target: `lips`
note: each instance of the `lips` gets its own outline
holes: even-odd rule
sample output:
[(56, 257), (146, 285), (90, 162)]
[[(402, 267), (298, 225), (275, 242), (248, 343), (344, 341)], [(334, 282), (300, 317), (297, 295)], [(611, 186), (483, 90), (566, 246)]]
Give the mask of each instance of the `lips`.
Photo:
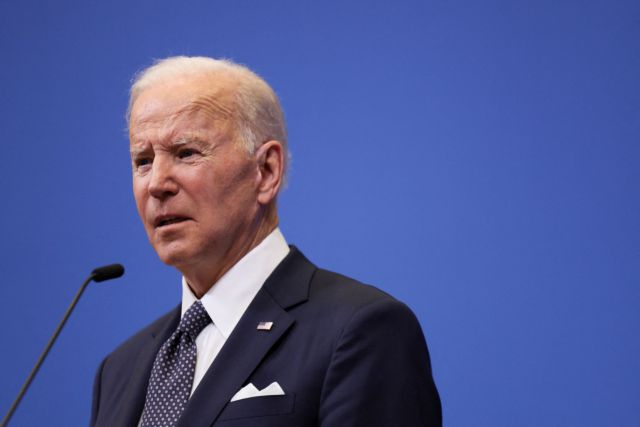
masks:
[(163, 215), (158, 217), (154, 221), (154, 227), (158, 228), (174, 224), (183, 222), (189, 220), (190, 218), (178, 215)]

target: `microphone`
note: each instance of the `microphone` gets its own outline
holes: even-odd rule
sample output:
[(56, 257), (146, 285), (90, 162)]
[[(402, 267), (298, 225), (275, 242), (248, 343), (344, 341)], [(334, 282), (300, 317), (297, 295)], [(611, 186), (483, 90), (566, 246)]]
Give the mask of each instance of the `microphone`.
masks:
[(100, 267), (93, 270), (89, 276), (82, 284), (57, 327), (31, 371), (6, 415), (0, 424), (0, 427), (6, 427), (38, 371), (69, 317), (87, 286), (91, 281), (100, 282), (113, 279), (120, 277), (124, 274), (124, 267), (120, 264), (112, 264), (106, 266)]
[(91, 273), (92, 280), (96, 282), (100, 282), (117, 278), (121, 277), (124, 273), (124, 267), (120, 264), (113, 264), (105, 266), (94, 269)]

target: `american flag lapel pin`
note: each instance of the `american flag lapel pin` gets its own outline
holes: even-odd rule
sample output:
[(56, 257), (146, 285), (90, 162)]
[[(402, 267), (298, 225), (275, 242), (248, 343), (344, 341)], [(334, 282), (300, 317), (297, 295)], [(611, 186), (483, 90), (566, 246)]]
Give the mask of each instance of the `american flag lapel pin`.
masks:
[(257, 326), (257, 330), (268, 331), (270, 331), (272, 328), (274, 324), (273, 322), (266, 322), (262, 321), (264, 322), (259, 322), (259, 324)]

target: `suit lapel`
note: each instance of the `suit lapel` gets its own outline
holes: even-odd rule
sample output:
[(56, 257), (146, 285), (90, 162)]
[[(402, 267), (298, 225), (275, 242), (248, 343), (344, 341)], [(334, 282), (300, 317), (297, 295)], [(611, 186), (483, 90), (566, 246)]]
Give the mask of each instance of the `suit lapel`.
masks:
[[(287, 309), (305, 301), (308, 297), (309, 282), (316, 268), (293, 246), (291, 252), (267, 280), (252, 302), (193, 394), (178, 423), (178, 427), (207, 427), (211, 425), (231, 398), (242, 386), (270, 350), (294, 323), (294, 318), (287, 313)], [(257, 325), (262, 321), (274, 322), (270, 331), (257, 330)]]
[(126, 392), (123, 394), (119, 408), (115, 412), (112, 425), (123, 426), (137, 426), (144, 407), (148, 383), (152, 367), (157, 353), (162, 345), (174, 331), (179, 323), (181, 310), (179, 306), (158, 322), (158, 327), (151, 331), (147, 338), (147, 343), (142, 348), (135, 360), (132, 360), (133, 367), (131, 377), (127, 386)]

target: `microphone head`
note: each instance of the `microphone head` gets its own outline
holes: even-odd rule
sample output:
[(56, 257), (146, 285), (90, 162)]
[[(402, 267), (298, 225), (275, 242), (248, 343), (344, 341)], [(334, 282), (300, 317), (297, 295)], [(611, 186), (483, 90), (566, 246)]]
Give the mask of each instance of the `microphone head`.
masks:
[(124, 274), (124, 267), (120, 264), (112, 264), (108, 265), (94, 269), (91, 274), (92, 280), (96, 282), (100, 282), (120, 277)]

